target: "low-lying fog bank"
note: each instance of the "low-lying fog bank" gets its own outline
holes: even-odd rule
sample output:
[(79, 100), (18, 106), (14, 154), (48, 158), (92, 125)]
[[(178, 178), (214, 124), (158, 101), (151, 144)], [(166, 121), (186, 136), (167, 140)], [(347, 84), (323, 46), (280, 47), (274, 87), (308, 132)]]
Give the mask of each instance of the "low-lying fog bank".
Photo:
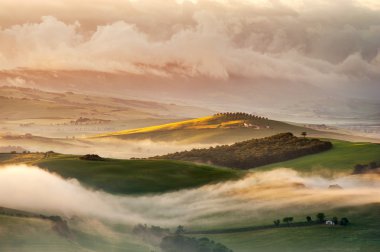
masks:
[[(322, 210), (341, 206), (358, 205), (379, 202), (380, 175), (360, 175), (342, 177), (330, 180), (317, 176), (302, 176), (294, 170), (280, 168), (274, 171), (250, 173), (242, 180), (204, 186), (199, 188), (156, 195), (136, 196), (118, 196), (99, 191), (94, 191), (83, 186), (73, 179), (67, 180), (36, 167), (23, 165), (8, 165), (0, 168), (0, 206), (42, 213), (63, 215), (67, 217), (76, 216), (91, 217), (133, 225), (139, 223), (144, 223), (169, 226), (184, 225), (199, 226), (216, 225), (234, 223), (247, 219), (253, 219), (265, 212), (275, 212), (281, 209), (292, 209), (310, 206), (317, 211), (319, 206)], [(344, 189), (328, 189), (332, 184), (337, 184)]]
[(6, 140), (1, 139), (2, 146), (21, 146), (22, 148), (32, 152), (42, 152), (53, 151), (58, 153), (83, 155), (88, 154), (97, 154), (100, 156), (110, 158), (126, 159), (134, 157), (139, 158), (145, 158), (153, 156), (162, 155), (179, 151), (190, 150), (194, 148), (207, 148), (218, 144), (185, 144), (177, 142), (156, 142), (149, 140), (130, 140), (108, 139), (68, 139), (70, 140), (62, 139), (52, 139), (38, 140), (21, 138), (19, 139)]

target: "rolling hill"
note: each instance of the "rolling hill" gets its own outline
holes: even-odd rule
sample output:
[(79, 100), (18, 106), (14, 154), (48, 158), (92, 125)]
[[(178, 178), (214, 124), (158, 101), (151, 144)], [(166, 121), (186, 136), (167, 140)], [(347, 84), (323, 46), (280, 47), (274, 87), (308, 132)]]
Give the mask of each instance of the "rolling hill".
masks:
[(161, 156), (154, 157), (151, 159), (160, 159), (179, 160), (206, 163), (210, 163), (231, 168), (246, 169), (252, 168), (263, 165), (281, 161), (290, 160), (295, 158), (330, 150), (332, 146), (331, 142), (314, 139), (296, 137), (289, 133), (283, 133), (259, 139), (253, 139), (229, 145), (225, 145), (213, 147), (206, 149), (194, 149), (190, 151), (177, 152)]
[[(354, 251), (377, 252), (380, 245), (379, 234), (380, 217), (377, 213), (380, 209), (380, 204), (371, 204), (370, 205), (347, 207), (333, 209), (328, 211), (328, 217), (337, 216), (345, 216), (354, 223), (346, 227), (338, 227), (340, 226), (330, 227), (325, 225), (293, 228), (276, 228), (265, 230), (258, 230), (243, 232), (207, 235), (208, 238), (224, 244), (234, 251), (243, 252), (259, 251), (272, 252), (284, 251), (289, 252), (299, 252), (310, 251), (314, 252), (325, 251)], [(294, 215), (296, 221), (305, 221), (305, 214), (309, 214), (313, 219), (317, 211), (321, 211), (316, 205), (316, 209), (309, 212), (303, 212), (298, 210), (298, 213)], [(271, 224), (272, 220), (269, 214), (263, 212), (260, 219), (265, 220), (267, 224)], [(203, 237), (206, 235), (199, 235), (198, 237)]]
[(213, 111), (193, 106), (181, 105), (134, 99), (130, 98), (119, 98), (69, 92), (57, 93), (28, 88), (0, 86), (0, 131), (16, 133), (31, 133), (36, 135), (40, 135), (52, 137), (62, 137), (114, 130), (127, 128), (142, 127), (155, 124), (171, 122), (177, 120), (207, 115)]
[(230, 144), (254, 138), (262, 138), (285, 132), (290, 132), (297, 136), (301, 135), (302, 132), (307, 132), (307, 136), (318, 138), (324, 138), (345, 140), (352, 141), (371, 142), (377, 140), (353, 135), (348, 135), (347, 132), (336, 130), (320, 130), (296, 124), (273, 120), (266, 118), (245, 113), (237, 113), (220, 113), (209, 116), (159, 125), (111, 132), (99, 134), (88, 137), (90, 139), (103, 139), (103, 140), (115, 138), (125, 140), (150, 140), (156, 142), (176, 142), (182, 144), (191, 144), (195, 143), (206, 144)]
[(161, 160), (132, 160), (106, 159), (103, 161), (93, 161), (80, 159), (80, 156), (50, 153), (46, 154), (42, 153), (32, 153), (28, 154), (0, 154), (0, 164), (25, 163), (35, 165), (66, 178), (75, 178), (83, 184), (92, 188), (106, 191), (110, 193), (125, 194), (159, 193), (201, 186), (207, 184), (220, 182), (232, 179), (238, 179), (245, 175), (243, 172), (222, 168), (205, 165), (200, 165), (188, 162)]
[(283, 162), (279, 162), (256, 168), (258, 170), (269, 170), (281, 167), (291, 168), (301, 172), (310, 173), (317, 173), (324, 174), (328, 176), (331, 176), (338, 173), (349, 173), (353, 172), (353, 169), (356, 164), (367, 164), (374, 161), (379, 163), (380, 159), (380, 144), (362, 142), (358, 143), (345, 141), (333, 140), (329, 140), (333, 143), (333, 147), (331, 150), (324, 152), (310, 155)]
[[(252, 215), (252, 221), (234, 219), (235, 227), (240, 227), (260, 225), (270, 225), (274, 219), (289, 215), (294, 217), (296, 221), (304, 221), (307, 214), (313, 217), (320, 211), (325, 212), (329, 218), (333, 216), (346, 217), (353, 223), (346, 227), (312, 226), (262, 230), (223, 234), (193, 235), (198, 238), (205, 237), (224, 244), (235, 251), (243, 252), (255, 250), (260, 251), (322, 251), (376, 251), (379, 246), (379, 204), (345, 207), (332, 209), (327, 203), (320, 205), (311, 205), (264, 211), (257, 215)], [(81, 160), (80, 156), (49, 153), (32, 153), (30, 154), (0, 154), (0, 163), (25, 163), (37, 165), (49, 171), (54, 172), (66, 178), (76, 178), (83, 184), (92, 188), (101, 189), (114, 194), (133, 194), (163, 192), (200, 186), (206, 183), (214, 183), (231, 179), (237, 179), (245, 174), (238, 171), (184, 162), (161, 160), (123, 160), (107, 159), (103, 161), (95, 161)], [(69, 221), (69, 225), (74, 235), (71, 241), (51, 231), (51, 223), (44, 220), (12, 216), (5, 216), (0, 214), (0, 222), (2, 233), (0, 240), (0, 249), (5, 251), (16, 248), (17, 251), (39, 251), (43, 250), (56, 251), (151, 251), (152, 248), (140, 243), (138, 239), (130, 235), (128, 227), (119, 225), (111, 230), (121, 239), (109, 238), (97, 233), (81, 224), (75, 218)], [(368, 143), (353, 143), (333, 140), (334, 148), (328, 151), (258, 168), (258, 171), (278, 167), (289, 167), (302, 171), (316, 173), (318, 166), (331, 171), (346, 172), (352, 172), (352, 165), (358, 163), (367, 163), (379, 157), (380, 145)], [(203, 229), (231, 227), (222, 223), (215, 227), (204, 224)], [(186, 229), (190, 230), (199, 228), (187, 225)], [(222, 215), (218, 217), (225, 220), (227, 215)]]
[[(89, 224), (79, 220), (74, 221), (72, 220), (69, 221), (71, 236), (69, 239), (52, 230), (52, 225), (51, 221), (38, 218), (33, 218), (21, 216), (11, 216), (0, 214), (1, 235), (0, 238), (0, 251), (34, 252), (49, 251), (59, 252), (74, 251), (78, 252), (99, 251), (110, 251), (121, 252), (125, 251), (146, 252), (151, 251), (149, 246), (140, 243), (133, 237), (119, 228), (108, 232), (115, 236), (109, 238), (99, 231), (94, 233)], [(120, 237), (120, 239), (116, 239), (113, 237)]]
[(103, 119), (133, 119), (169, 117), (170, 118), (182, 118), (198, 116), (210, 112), (210, 110), (192, 106), (186, 106), (174, 104), (169, 104), (143, 100), (114, 98), (116, 97), (99, 96), (70, 92), (61, 93), (44, 91), (36, 89), (4, 86), (0, 86), (0, 103), (4, 108), (0, 114), (0, 119), (17, 120), (28, 119), (73, 118), (77, 119), (81, 116), (92, 116), (99, 117)]
[(311, 135), (321, 133), (315, 130), (302, 127), (249, 114), (243, 113), (220, 113), (215, 115), (199, 118), (160, 125), (135, 129), (119, 131), (103, 134), (96, 135), (90, 138), (108, 138), (110, 137), (129, 140), (138, 140), (149, 139), (153, 141), (172, 141), (184, 143), (232, 143), (249, 139), (269, 136), (280, 133), (287, 132), (291, 132), (298, 136), (301, 132), (306, 131)]

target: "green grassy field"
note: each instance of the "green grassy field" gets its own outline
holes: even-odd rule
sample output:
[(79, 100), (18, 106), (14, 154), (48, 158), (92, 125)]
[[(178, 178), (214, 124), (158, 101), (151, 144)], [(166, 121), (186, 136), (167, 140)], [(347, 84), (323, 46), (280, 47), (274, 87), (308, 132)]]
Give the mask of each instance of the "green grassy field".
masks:
[(127, 160), (107, 159), (104, 161), (94, 161), (80, 160), (78, 156), (54, 154), (54, 155), (45, 159), (39, 159), (35, 161), (31, 161), (30, 164), (36, 165), (51, 172), (56, 173), (65, 178), (76, 178), (82, 183), (93, 188), (103, 190), (110, 193), (123, 194), (158, 193), (201, 186), (206, 184), (219, 182), (231, 179), (237, 179), (243, 176), (244, 172), (222, 168), (185, 162), (158, 160)]
[[(379, 251), (380, 245), (380, 215), (378, 214), (380, 210), (380, 204), (362, 206), (341, 208), (324, 212), (331, 218), (333, 216), (347, 217), (352, 223), (347, 227), (337, 226), (328, 226), (322, 225), (292, 228), (284, 228), (238, 233), (203, 235), (199, 235), (196, 237), (207, 237), (218, 242), (220, 242), (237, 252), (247, 252), (256, 251), (271, 252), (284, 251), (288, 252), (321, 251), (337, 251), (374, 252)], [(295, 221), (304, 220), (296, 217)], [(263, 218), (269, 217), (264, 214)]]
[[(340, 208), (324, 211), (330, 219), (332, 216), (347, 217), (352, 223), (347, 227), (337, 226), (316, 225), (304, 227), (277, 228), (247, 232), (205, 235), (188, 235), (196, 237), (206, 237), (223, 244), (236, 252), (250, 252), (254, 251), (273, 252), (281, 251), (290, 252), (299, 252), (310, 251), (314, 252), (327, 251), (378, 252), (380, 247), (380, 218), (379, 214), (380, 204), (373, 204), (362, 206)], [(91, 229), (91, 225), (86, 227), (87, 223), (78, 224), (74, 221), (69, 222), (72, 235), (68, 238), (60, 236), (51, 229), (51, 222), (31, 218), (0, 216), (0, 251), (14, 251), (21, 252), (26, 251), (30, 252), (45, 251), (74, 251), (78, 252), (91, 251), (126, 251), (141, 252), (156, 251), (151, 247), (143, 244), (141, 240), (130, 235), (128, 229), (118, 227), (110, 225), (97, 230)], [(301, 216), (295, 216), (295, 221), (305, 221)], [(270, 219), (270, 215), (263, 213), (263, 219)]]
[[(249, 252), (254, 251), (273, 252), (277, 251), (290, 252), (310, 251), (314, 252), (329, 251), (378, 252), (380, 247), (380, 204), (332, 209), (327, 205), (308, 205), (303, 208), (279, 209), (266, 210), (261, 216), (252, 216), (252, 220), (241, 222), (237, 217), (234, 225), (221, 224), (217, 227), (203, 226), (202, 229), (239, 227), (271, 224), (273, 219), (294, 216), (296, 222), (304, 220), (306, 214), (314, 217), (317, 212), (324, 212), (329, 216), (348, 217), (352, 224), (347, 227), (316, 226), (262, 230), (238, 233), (203, 235), (197, 237), (208, 237), (227, 246), (237, 252)], [(117, 194), (129, 194), (156, 193), (200, 186), (205, 184), (240, 178), (246, 173), (234, 170), (183, 162), (160, 160), (122, 160), (108, 159), (104, 161), (92, 161), (80, 160), (78, 156), (55, 154), (45, 158), (43, 154), (0, 154), (0, 163), (11, 163), (24, 162), (38, 166), (67, 178), (75, 178), (85, 185)], [(139, 243), (124, 230), (114, 237), (110, 238), (98, 233), (89, 232), (70, 222), (75, 239), (69, 240), (64, 238), (51, 231), (51, 223), (41, 220), (17, 217), (0, 216), (0, 251), (80, 251), (151, 251), (152, 249)], [(366, 164), (372, 161), (380, 161), (380, 145), (368, 143), (355, 143), (333, 140), (334, 148), (329, 151), (288, 161), (257, 168), (251, 171), (269, 170), (278, 167), (287, 167), (308, 173), (321, 172), (325, 174), (350, 173), (354, 165), (358, 163)], [(201, 227), (188, 227), (196, 230)], [(220, 216), (224, 221), (227, 216)]]
[[(1, 236), (0, 237), (0, 251), (30, 251), (34, 252), (41, 251), (64, 251), (64, 248), (70, 248), (66, 251), (74, 251), (75, 246), (65, 239), (64, 239), (56, 233), (52, 231), (50, 221), (43, 220), (39, 219), (18, 217), (13, 217), (0, 215)], [(85, 251), (79, 249), (76, 251)]]
[[(76, 156), (55, 154), (47, 158), (42, 154), (0, 154), (0, 163), (6, 163), (25, 162), (36, 165), (67, 178), (75, 178), (86, 185), (98, 189), (113, 193), (135, 194), (144, 193), (157, 193), (195, 187), (210, 183), (214, 183), (242, 177), (245, 173), (234, 170), (221, 168), (205, 165), (201, 165), (185, 162), (161, 160), (124, 160), (108, 159), (105, 161), (91, 161), (81, 160)], [(338, 173), (348, 173), (352, 172), (354, 166), (359, 163), (366, 164), (372, 161), (380, 161), (380, 144), (364, 143), (355, 143), (336, 140), (331, 140), (334, 146), (332, 150), (287, 161), (273, 164), (253, 169), (250, 171), (260, 171), (283, 167), (291, 168), (302, 172), (324, 174), (322, 175), (331, 176)]]
[(32, 218), (17, 217), (0, 215), (0, 251), (9, 252), (38, 252), (43, 251), (66, 252), (111, 251), (118, 252), (120, 251), (147, 252), (152, 250), (148, 246), (143, 244), (127, 233), (117, 231), (112, 229), (108, 231), (108, 236), (103, 234), (97, 230), (92, 230), (83, 226), (79, 226), (74, 223), (69, 222), (71, 233), (70, 237), (64, 237), (60, 235), (52, 229), (52, 225), (50, 221)]
[(350, 173), (356, 164), (367, 164), (372, 161), (380, 161), (380, 144), (366, 143), (358, 143), (335, 140), (330, 140), (333, 144), (333, 148), (328, 151), (316, 154), (306, 156), (288, 161), (276, 163), (252, 169), (252, 171), (269, 170), (280, 167), (291, 168), (303, 172), (312, 172), (330, 175), (343, 172), (346, 173)]

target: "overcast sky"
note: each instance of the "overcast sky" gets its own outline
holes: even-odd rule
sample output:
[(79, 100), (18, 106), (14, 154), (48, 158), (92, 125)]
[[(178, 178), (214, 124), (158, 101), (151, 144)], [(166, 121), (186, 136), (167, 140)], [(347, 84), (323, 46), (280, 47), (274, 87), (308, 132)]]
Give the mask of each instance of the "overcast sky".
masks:
[[(177, 0), (35, 0), (1, 0), (0, 5), (0, 82), (10, 85), (36, 85), (63, 86), (62, 82), (51, 77), (48, 73), (54, 72), (56, 78), (62, 72), (70, 72), (72, 76), (90, 79), (93, 84), (103, 88), (110, 87), (138, 95), (147, 92), (149, 88), (160, 90), (171, 100), (173, 95), (194, 101), (199, 97), (212, 103), (229, 98), (231, 102), (241, 101), (241, 107), (248, 107), (251, 99), (262, 102), (274, 97), (283, 98), (284, 103), (304, 97), (317, 100), (335, 93), (343, 99), (354, 98), (376, 101), (380, 95), (380, 2), (376, 0)], [(82, 75), (89, 72), (102, 74), (103, 78), (92, 81), (93, 75)], [(82, 85), (73, 77), (68, 81), (67, 86)]]

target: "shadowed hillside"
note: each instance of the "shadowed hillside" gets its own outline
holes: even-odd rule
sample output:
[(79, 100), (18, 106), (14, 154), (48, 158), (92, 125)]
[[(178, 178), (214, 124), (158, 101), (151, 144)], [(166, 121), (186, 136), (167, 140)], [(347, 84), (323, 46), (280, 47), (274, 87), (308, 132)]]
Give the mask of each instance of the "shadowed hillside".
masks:
[(290, 133), (283, 133), (277, 135), (261, 139), (254, 139), (234, 144), (229, 146), (227, 145), (212, 147), (208, 149), (194, 149), (190, 151), (179, 152), (161, 156), (154, 157), (154, 159), (164, 159), (183, 160), (196, 162), (209, 163), (227, 167), (245, 169), (252, 168), (276, 162), (288, 160), (310, 154), (313, 154), (328, 150), (332, 148), (331, 142), (321, 141), (317, 139), (299, 138), (294, 136)]

